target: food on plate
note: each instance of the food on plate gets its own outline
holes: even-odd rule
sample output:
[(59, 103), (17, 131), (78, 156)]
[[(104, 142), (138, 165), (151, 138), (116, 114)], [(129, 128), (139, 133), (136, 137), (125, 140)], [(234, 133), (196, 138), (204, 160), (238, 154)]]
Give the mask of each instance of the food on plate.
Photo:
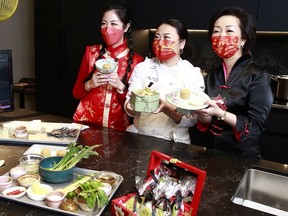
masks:
[(51, 189), (51, 188), (48, 187), (44, 184), (39, 183), (41, 182), (33, 182), (31, 188), (32, 192), (35, 194), (41, 195), (45, 195), (52, 190)]
[(44, 200), (46, 195), (54, 190), (53, 189), (50, 185), (45, 184), (41, 184), (38, 182), (34, 182), (27, 190), (27, 194), (29, 198), (36, 201), (40, 201)]
[(21, 176), (18, 179), (18, 184), (27, 188), (28, 187), (30, 187), (33, 183), (38, 182), (40, 182), (40, 176), (37, 174), (25, 174)]
[(46, 158), (46, 157), (50, 157), (51, 155), (51, 149), (49, 148), (43, 148), (41, 151), (41, 155)]
[(76, 137), (78, 135), (79, 129), (75, 128), (62, 127), (60, 128), (54, 129), (50, 132), (45, 133), (49, 136), (52, 136), (60, 138), (69, 137)]
[(100, 182), (105, 183), (107, 183), (111, 185), (115, 183), (117, 179), (116, 174), (112, 172), (108, 171), (103, 171), (96, 177)]
[(65, 150), (57, 150), (56, 155), (59, 156), (64, 157), (66, 155), (67, 151)]
[(189, 89), (183, 88), (185, 89), (181, 89), (180, 94), (180, 98), (182, 98), (183, 100), (187, 100), (191, 97), (190, 96), (191, 93)]
[(190, 105), (199, 106), (203, 105), (205, 101), (205, 100), (202, 96), (197, 93), (192, 93), (194, 94), (191, 94), (189, 102)]
[(10, 198), (19, 198), (23, 196), (26, 192), (26, 188), (21, 186), (17, 186), (13, 187), (6, 189), (2, 192), (4, 196), (6, 196)]
[(157, 94), (157, 92), (147, 87), (143, 89), (138, 92), (138, 96), (151, 96)]
[(26, 126), (19, 126), (13, 129), (13, 136), (16, 138), (21, 138), (19, 139), (23, 138), (27, 138), (28, 135), (27, 128)]
[(111, 69), (111, 64), (107, 63), (104, 63), (103, 65), (103, 69), (108, 70), (106, 69)]

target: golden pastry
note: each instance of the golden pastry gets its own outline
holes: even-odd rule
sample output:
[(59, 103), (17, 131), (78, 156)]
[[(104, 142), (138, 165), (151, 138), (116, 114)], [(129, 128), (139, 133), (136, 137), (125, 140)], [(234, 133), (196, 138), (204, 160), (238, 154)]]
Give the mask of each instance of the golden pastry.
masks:
[(189, 89), (185, 89), (185, 88), (181, 90), (180, 94), (180, 98), (184, 100), (188, 100), (190, 97), (191, 92), (190, 91)]
[(105, 63), (104, 65), (103, 63), (103, 69), (107, 70), (110, 69), (111, 69), (111, 65), (109, 63)]

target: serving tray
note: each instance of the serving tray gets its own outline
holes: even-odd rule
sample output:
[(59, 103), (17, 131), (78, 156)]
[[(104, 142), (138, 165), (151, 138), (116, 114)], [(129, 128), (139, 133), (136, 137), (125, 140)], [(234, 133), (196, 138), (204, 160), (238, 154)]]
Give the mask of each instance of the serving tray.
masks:
[[(1, 191), (0, 198), (1, 198), (16, 202), (27, 205), (34, 206), (38, 208), (40, 208), (52, 211), (61, 213), (63, 214), (81, 216), (81, 215), (88, 216), (99, 216), (104, 210), (106, 206), (105, 206), (97, 211), (94, 210), (90, 212), (83, 211), (80, 209), (76, 212), (70, 212), (59, 209), (52, 208), (47, 206), (45, 202), (46, 201), (34, 201), (29, 198), (28, 198), (27, 194), (19, 198), (12, 198), (5, 196), (4, 196)], [(78, 175), (87, 175), (100, 173), (102, 171), (91, 170), (89, 169), (79, 168), (77, 166), (74, 172), (75, 176)], [(110, 201), (114, 194), (115, 193), (122, 182), (124, 177), (120, 176), (122, 175), (116, 174), (116, 178), (117, 178), (116, 182), (112, 185), (112, 189), (111, 193), (108, 198), (109, 200)], [(55, 190), (62, 188), (64, 188), (70, 184), (72, 184), (74, 179), (70, 181), (65, 183), (59, 184), (53, 184), (45, 182), (40, 182), (50, 185)], [(11, 186), (17, 186), (17, 182), (13, 180), (13, 185)], [(5, 175), (9, 175), (8, 171)]]
[[(80, 133), (82, 128), (82, 124), (72, 123), (60, 123), (46, 122), (42, 122), (39, 120), (35, 120), (31, 121), (16, 121), (6, 122), (2, 124), (2, 128), (0, 128), (0, 141), (8, 141), (26, 143), (37, 143), (59, 145), (66, 145), (72, 142), (76, 142)], [(50, 132), (55, 129), (64, 128), (62, 127), (66, 127), (69, 129), (78, 129), (78, 131), (75, 137), (56, 137), (47, 135), (47, 132)], [(11, 129), (16, 127), (17, 126), (26, 126), (28, 131), (28, 135), (27, 138), (16, 138), (12, 136), (11, 135)]]

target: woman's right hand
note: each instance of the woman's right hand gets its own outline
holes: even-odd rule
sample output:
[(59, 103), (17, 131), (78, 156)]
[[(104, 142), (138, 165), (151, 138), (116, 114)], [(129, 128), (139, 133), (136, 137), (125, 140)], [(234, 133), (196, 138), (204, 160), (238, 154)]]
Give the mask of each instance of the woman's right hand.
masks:
[(104, 74), (97, 72), (95, 73), (94, 73), (91, 79), (85, 83), (85, 90), (88, 91), (92, 89), (93, 88), (97, 88), (98, 86), (105, 85), (108, 83), (109, 79), (109, 74)]

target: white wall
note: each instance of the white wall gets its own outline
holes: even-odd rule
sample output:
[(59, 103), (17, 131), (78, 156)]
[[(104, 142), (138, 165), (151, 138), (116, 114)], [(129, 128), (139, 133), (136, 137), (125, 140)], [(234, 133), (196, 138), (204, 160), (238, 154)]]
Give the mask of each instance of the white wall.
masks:
[[(34, 48), (34, 23), (33, 0), (19, 0), (18, 6), (13, 16), (6, 20), (0, 22), (0, 49), (12, 49), (13, 73), (13, 81), (14, 83), (18, 82), (21, 78), (25, 77), (30, 78), (35, 78)], [(35, 96), (25, 96), (25, 109), (35, 110)], [(19, 108), (19, 95), (14, 93), (14, 98), (15, 108)]]
[(33, 0), (19, 0), (18, 6), (13, 16), (6, 20), (0, 22), (0, 49), (12, 49), (13, 73), (13, 79), (14, 83), (18, 81), (21, 77), (35, 78), (34, 49), (34, 31), (33, 4)]

